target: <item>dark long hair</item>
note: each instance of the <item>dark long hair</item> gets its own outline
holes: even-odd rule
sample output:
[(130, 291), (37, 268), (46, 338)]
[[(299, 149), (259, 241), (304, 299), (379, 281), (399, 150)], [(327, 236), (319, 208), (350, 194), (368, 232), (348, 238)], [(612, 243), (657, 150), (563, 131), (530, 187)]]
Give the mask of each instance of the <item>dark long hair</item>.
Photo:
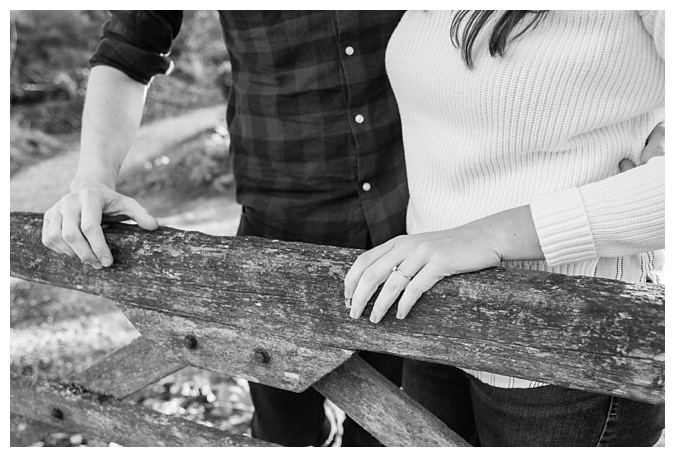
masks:
[[(472, 48), (479, 33), (496, 11), (492, 10), (476, 10), (472, 11), (462, 10), (456, 14), (451, 25), (451, 39), (454, 46), (461, 49), (462, 57), (468, 67), (473, 69)], [(489, 42), (489, 51), (491, 56), (504, 56), (506, 44), (513, 29), (525, 18), (529, 16), (530, 20), (526, 27), (511, 39), (516, 39), (528, 30), (537, 26), (544, 17), (548, 11), (513, 10), (506, 10), (497, 21), (492, 31)], [(466, 26), (461, 26), (466, 19)]]

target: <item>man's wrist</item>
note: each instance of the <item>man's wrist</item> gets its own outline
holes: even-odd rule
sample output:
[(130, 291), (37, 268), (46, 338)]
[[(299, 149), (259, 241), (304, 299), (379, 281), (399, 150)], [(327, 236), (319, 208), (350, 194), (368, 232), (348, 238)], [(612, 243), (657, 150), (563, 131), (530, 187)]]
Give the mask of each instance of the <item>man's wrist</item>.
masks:
[(85, 177), (76, 176), (71, 182), (70, 185), (70, 191), (75, 192), (79, 191), (87, 187), (96, 187), (100, 186), (110, 188), (111, 190), (115, 190), (115, 182), (116, 180), (109, 177), (99, 176), (89, 174)]

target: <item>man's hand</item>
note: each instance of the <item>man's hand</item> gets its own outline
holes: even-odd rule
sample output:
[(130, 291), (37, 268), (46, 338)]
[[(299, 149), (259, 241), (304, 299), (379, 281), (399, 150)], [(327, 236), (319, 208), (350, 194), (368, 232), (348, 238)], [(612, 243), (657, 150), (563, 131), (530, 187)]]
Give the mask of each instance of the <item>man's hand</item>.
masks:
[(98, 269), (112, 265), (113, 258), (104, 237), (101, 225), (103, 216), (114, 217), (124, 216), (135, 221), (141, 227), (148, 230), (158, 229), (158, 222), (135, 200), (120, 194), (105, 185), (96, 183), (83, 185), (79, 187), (71, 186), (71, 191), (45, 213), (43, 224), (42, 241), (45, 246), (57, 252), (76, 258)]
[[(645, 165), (651, 158), (665, 155), (665, 122), (658, 124), (649, 136), (645, 147), (641, 154), (639, 163), (638, 165)], [(619, 166), (622, 173), (636, 167), (638, 166), (629, 159), (625, 159), (620, 162)]]

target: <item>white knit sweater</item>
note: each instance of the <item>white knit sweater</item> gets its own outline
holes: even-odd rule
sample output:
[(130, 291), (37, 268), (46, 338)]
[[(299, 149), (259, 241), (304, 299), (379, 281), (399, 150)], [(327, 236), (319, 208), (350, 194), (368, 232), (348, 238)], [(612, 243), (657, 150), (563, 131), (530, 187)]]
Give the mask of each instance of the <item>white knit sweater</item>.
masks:
[[(505, 57), (491, 57), (486, 46), (491, 23), (481, 32), (473, 48), (474, 70), (468, 69), (451, 41), (450, 28), (454, 12), (410, 12), (405, 14), (389, 42), (386, 59), (387, 69), (400, 109), (410, 196), (406, 224), (409, 234), (452, 228), (503, 210), (529, 204), (546, 262), (508, 262), (504, 266), (642, 282), (662, 267), (665, 238), (665, 159), (655, 158), (645, 165), (619, 175), (619, 162), (626, 157), (637, 163), (649, 133), (665, 117), (664, 11), (550, 11), (538, 26), (507, 44)], [(470, 372), (483, 381), (502, 387), (533, 387), (543, 384), (481, 372)]]

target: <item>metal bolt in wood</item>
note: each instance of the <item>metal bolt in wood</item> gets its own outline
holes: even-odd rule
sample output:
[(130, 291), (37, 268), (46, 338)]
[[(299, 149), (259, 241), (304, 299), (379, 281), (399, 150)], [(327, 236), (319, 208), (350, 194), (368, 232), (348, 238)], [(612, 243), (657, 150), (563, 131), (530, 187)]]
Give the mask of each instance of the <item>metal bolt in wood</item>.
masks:
[(259, 348), (255, 350), (255, 358), (256, 362), (263, 364), (269, 363), (270, 359), (270, 355), (269, 354), (266, 350)]
[(190, 334), (183, 336), (182, 342), (183, 346), (189, 349), (193, 350), (198, 348), (199, 344), (197, 339), (195, 335)]

